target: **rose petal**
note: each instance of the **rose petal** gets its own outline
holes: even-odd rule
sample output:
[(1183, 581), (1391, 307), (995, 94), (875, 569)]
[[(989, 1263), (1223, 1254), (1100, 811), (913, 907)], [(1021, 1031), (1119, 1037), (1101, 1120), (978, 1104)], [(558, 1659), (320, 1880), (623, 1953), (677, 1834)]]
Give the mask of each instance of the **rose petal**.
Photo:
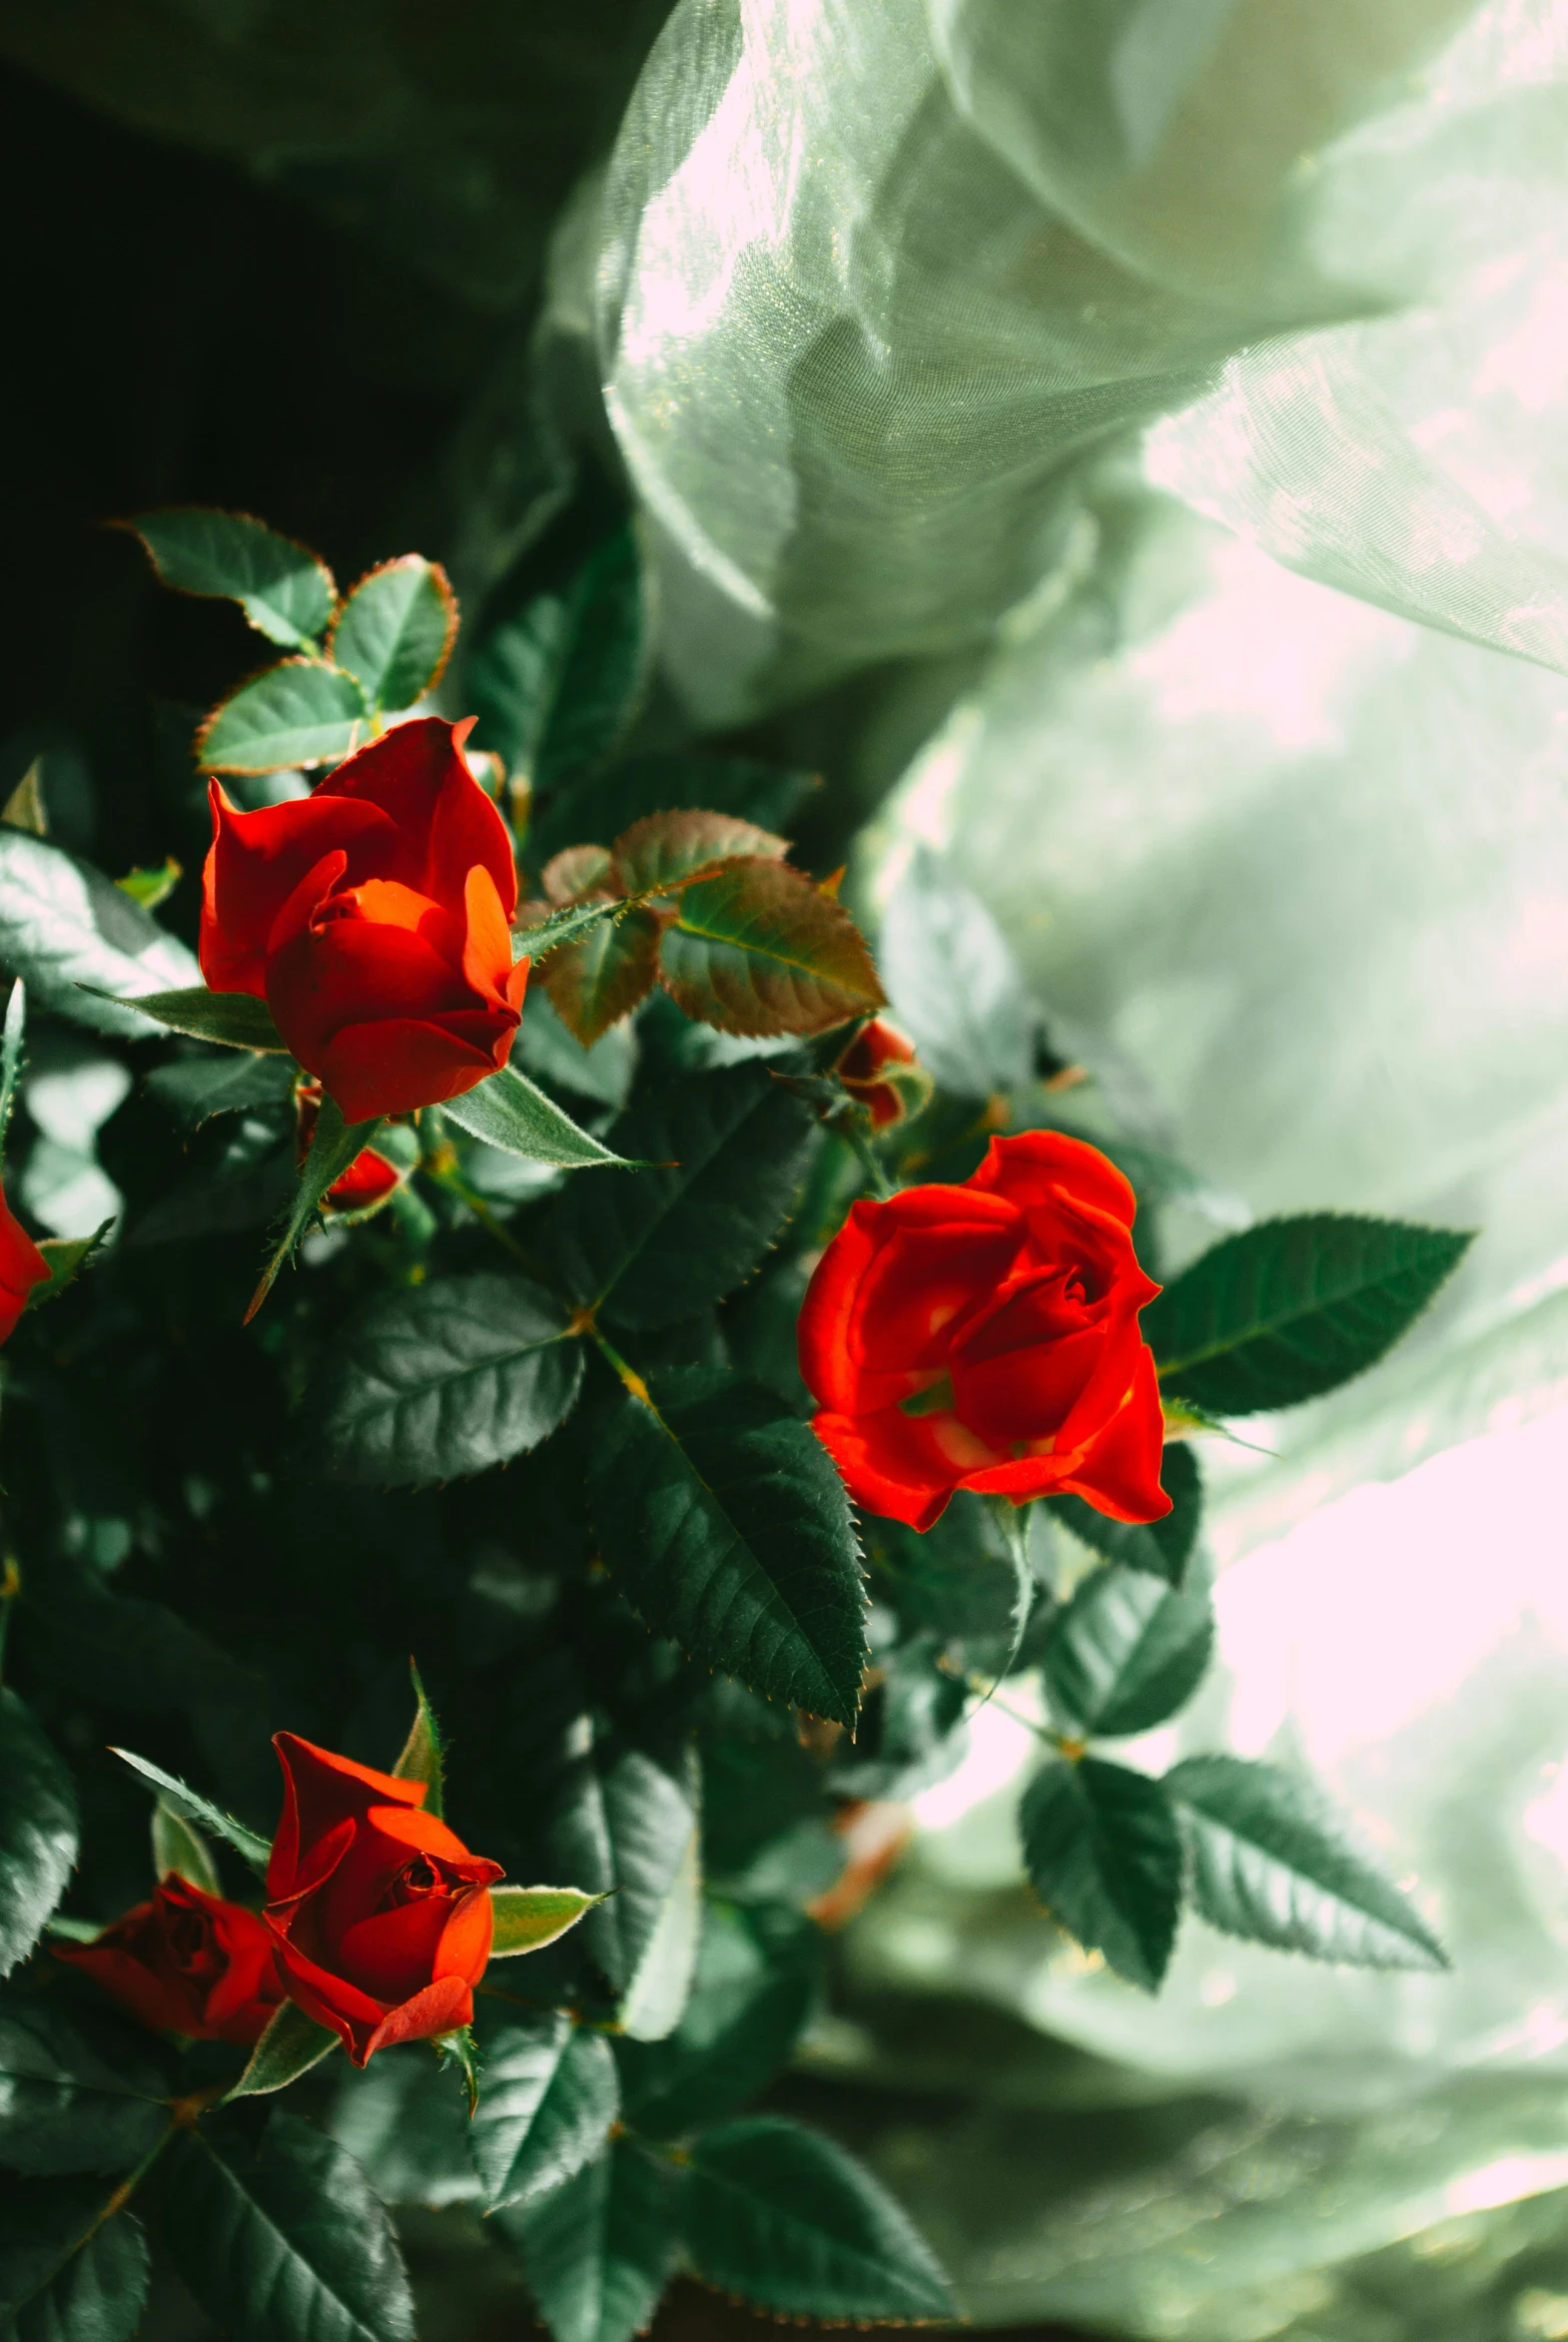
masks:
[(404, 2042), (425, 2039), (457, 2029), (471, 2021), (473, 2012), (471, 1991), (467, 1983), (455, 1975), (439, 1978), (399, 2006), (389, 2011), (367, 2043), (364, 2054), (355, 2061), (363, 2064), (375, 2050)]
[(478, 1886), (458, 1898), (451, 1909), (436, 1952), (435, 1976), (457, 1975), (470, 1984), (481, 1978), (489, 1959), (493, 1941), (493, 1906), (486, 1887)]
[(390, 2004), (405, 1999), (430, 1981), (435, 1969), (436, 1952), (453, 1906), (446, 1895), (432, 1894), (392, 1909), (370, 1914), (345, 1930), (336, 1950), (332, 1965), (361, 1988)]
[(264, 997), (266, 943), (279, 911), (307, 873), (330, 851), (343, 849), (357, 862), (377, 844), (389, 849), (394, 842), (393, 828), (380, 808), (320, 795), (245, 812), (234, 805), (216, 779), (209, 790), (215, 834), (205, 867), (199, 955), (203, 975), (212, 990)]
[(852, 1497), (873, 1513), (903, 1521), (922, 1532), (931, 1527), (968, 1474), (1002, 1459), (948, 1412), (910, 1418), (895, 1407), (853, 1418), (826, 1412), (816, 1415), (812, 1427), (838, 1466)]
[[(441, 1020), (392, 1018), (348, 1026), (334, 1035), (318, 1071), (350, 1124), (381, 1116), (406, 1114), (467, 1092), (506, 1063), (519, 1019), (512, 1010), (500, 1010), (483, 1015)], [(483, 1035), (483, 1047), (476, 1046), (466, 1035), (475, 1028)]]
[(455, 910), (461, 900), (467, 871), (477, 863), (489, 872), (508, 921), (517, 901), (515, 863), (507, 831), (492, 801), (471, 774), (459, 750), (469, 724), (454, 726), (438, 718), (422, 718), (398, 725), (355, 755), (322, 783), (317, 795), (373, 803), (392, 819), (397, 843), (379, 867), (379, 875), (395, 878)]
[(374, 1806), (396, 1805), (422, 1808), (427, 1792), (425, 1784), (390, 1776), (323, 1749), (287, 1732), (273, 1738), (285, 1779), (284, 1806), (274, 1843), (267, 1881), (269, 1901), (297, 1893), (303, 1855), (309, 1860), (317, 1846), (341, 1823), (357, 1821)]
[(968, 1183), (974, 1190), (1004, 1196), (1021, 1209), (1053, 1205), (1061, 1199), (1087, 1206), (1131, 1228), (1136, 1215), (1136, 1195), (1129, 1180), (1096, 1147), (1058, 1132), (1032, 1131), (993, 1140), (984, 1161)]
[(1125, 1404), (1088, 1446), (1073, 1475), (1062, 1483), (1064, 1492), (1078, 1495), (1114, 1520), (1146, 1524), (1165, 1517), (1172, 1509), (1172, 1500), (1161, 1484), (1164, 1442), (1164, 1417), (1154, 1356), (1146, 1344), (1142, 1346)]

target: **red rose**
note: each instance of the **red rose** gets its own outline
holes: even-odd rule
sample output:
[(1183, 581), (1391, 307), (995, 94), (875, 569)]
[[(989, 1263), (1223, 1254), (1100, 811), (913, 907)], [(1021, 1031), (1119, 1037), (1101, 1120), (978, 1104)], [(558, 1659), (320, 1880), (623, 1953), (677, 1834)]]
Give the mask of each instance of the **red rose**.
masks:
[(243, 813), (213, 781), (214, 841), (205, 867), (200, 959), (212, 990), (265, 997), (283, 1040), (302, 1066), (322, 1080), (349, 1123), (404, 1113), (463, 1094), (505, 1064), (518, 1022), (529, 963), (513, 961), (509, 925), (516, 898), (515, 864), (504, 824), (458, 752), (467, 727), (429, 718), (401, 724), (349, 759), (305, 798)]
[(37, 1284), (50, 1281), (51, 1271), (41, 1251), (16, 1220), (0, 1188), (0, 1345), (9, 1339), (26, 1305), (29, 1293)]
[[(366, 1212), (386, 1200), (402, 1182), (404, 1173), (385, 1155), (373, 1147), (364, 1149), (322, 1199), (326, 1213)], [(323, 1094), (321, 1083), (304, 1082), (297, 1084), (295, 1094), (297, 1115), (296, 1162), (303, 1167), (313, 1140)]]
[(425, 1785), (376, 1772), (286, 1733), (274, 1739), (285, 1774), (285, 1803), (268, 1870), (266, 1918), (275, 1933), (287, 1993), (313, 2018), (338, 2032), (354, 2062), (362, 2066), (377, 2048), (451, 2031), (472, 2018), (471, 1988), (487, 1965), (493, 1937), (489, 1885), (503, 1876), (500, 1865), (471, 1855), (441, 1822), (422, 1812)]
[(87, 1946), (56, 1949), (56, 1956), (91, 1975), (140, 2021), (156, 2029), (250, 2045), (256, 2041), (285, 1996), (277, 1971), (276, 1939), (258, 1913), (209, 1895), (171, 1871), (156, 1889), (152, 1900), (134, 1908)]
[(878, 1016), (865, 1025), (834, 1068), (840, 1082), (868, 1112), (874, 1129), (891, 1128), (928, 1103), (933, 1088), (929, 1075), (919, 1066), (913, 1042), (888, 1020)]
[(1161, 1289), (1140, 1269), (1131, 1242), (1134, 1190), (1094, 1147), (1057, 1134), (1034, 1132), (994, 1140), (982, 1167), (963, 1184), (914, 1186), (886, 1200), (858, 1200), (815, 1271), (798, 1321), (801, 1372), (822, 1409), (814, 1424), (856, 1500), (873, 1512), (928, 1530), (959, 1488), (1023, 1499), (1058, 1493), (1076, 1495), (1117, 1520), (1149, 1523), (1172, 1508), (1160, 1480), (1165, 1425), (1152, 1352), (1139, 1334), (1138, 1313)]

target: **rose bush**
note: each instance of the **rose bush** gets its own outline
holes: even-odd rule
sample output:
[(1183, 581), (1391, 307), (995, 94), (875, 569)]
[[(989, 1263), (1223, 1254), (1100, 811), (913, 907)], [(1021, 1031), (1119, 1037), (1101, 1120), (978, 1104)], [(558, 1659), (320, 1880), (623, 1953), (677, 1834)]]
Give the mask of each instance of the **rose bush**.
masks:
[(426, 717), (400, 725), (345, 761), (306, 798), (244, 812), (234, 806), (217, 779), (210, 784), (215, 834), (205, 870), (199, 960), (212, 990), (264, 998), (291, 1053), (324, 1084), (350, 1124), (406, 1112), (463, 1094), (505, 1064), (518, 1026), (529, 962), (513, 958), (509, 926), (518, 891), (511, 843), (496, 808), (469, 772), (460, 750), (469, 727)]
[(249, 2046), (257, 2040), (285, 1996), (278, 1976), (275, 1935), (257, 1912), (209, 1894), (171, 1871), (159, 1884), (150, 1900), (135, 1907), (88, 1945), (56, 1948), (56, 1956), (93, 1978), (135, 2017), (155, 2029)]
[(50, 1281), (51, 1272), (48, 1261), (14, 1216), (0, 1188), (0, 1345), (10, 1338), (35, 1286)]
[(1031, 1132), (993, 1141), (983, 1166), (961, 1185), (934, 1184), (856, 1203), (814, 1272), (798, 1324), (801, 1372), (820, 1409), (814, 1424), (856, 1500), (874, 1512), (928, 1530), (959, 1488), (1024, 1500), (1048, 1494), (1075, 1494), (1114, 1519), (1147, 1524), (1172, 1509), (1160, 1478), (1165, 1426), (1153, 1354), (1139, 1332), (1138, 1313), (1161, 1289), (1139, 1266), (1130, 1236), (1137, 1202), (1129, 1180), (1093, 1146), (1057, 1133)]
[[(363, 1213), (386, 1201), (402, 1182), (403, 1172), (377, 1147), (365, 1147), (322, 1198), (324, 1214)], [(320, 1115), (323, 1092), (321, 1083), (301, 1083), (296, 1086), (296, 1161), (302, 1168), (308, 1156)]]
[(274, 1740), (285, 1773), (285, 1802), (268, 1869), (266, 1910), (288, 1994), (318, 2022), (336, 2030), (354, 2062), (362, 2066), (378, 2048), (452, 2031), (472, 2019), (472, 1986), (483, 1973), (492, 1945), (492, 1907), (486, 1888), (503, 1876), (500, 1865), (472, 1855), (438, 1819), (424, 1812), (426, 1785), (375, 1771), (285, 1733)]

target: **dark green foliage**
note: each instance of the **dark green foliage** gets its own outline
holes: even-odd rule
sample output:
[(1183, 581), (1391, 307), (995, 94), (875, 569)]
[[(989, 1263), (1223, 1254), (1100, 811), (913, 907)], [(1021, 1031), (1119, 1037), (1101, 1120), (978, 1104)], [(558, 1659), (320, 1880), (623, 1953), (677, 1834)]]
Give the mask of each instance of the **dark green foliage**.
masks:
[(941, 2271), (902, 2211), (861, 2166), (832, 2142), (794, 2123), (772, 2117), (751, 2117), (726, 2124), (702, 2136), (693, 2149), (685, 2203), (685, 2234), (694, 2269), (705, 2281), (779, 2315), (833, 2321), (896, 2323), (950, 2318), (954, 2307)]
[(502, 1151), (528, 1161), (570, 1169), (613, 1166), (622, 1160), (578, 1128), (568, 1116), (515, 1068), (508, 1066), (459, 1098), (446, 1102), (441, 1111), (460, 1129)]
[(388, 709), (406, 708), (439, 679), (455, 635), (458, 612), (441, 568), (417, 555), (406, 555), (375, 568), (351, 590), (336, 618), (327, 647), (329, 657), (357, 679), (372, 706)]
[(1327, 1391), (1374, 1364), (1410, 1326), (1458, 1263), (1472, 1239), (1467, 1233), (1367, 1218), (1317, 1214), (1263, 1222), (1219, 1243), (1174, 1281), (1143, 1314), (1143, 1327), (1159, 1361), (1164, 1388), (1223, 1415), (1292, 1405)]
[(24, 980), (31, 1003), (99, 1033), (131, 1039), (150, 1037), (156, 1028), (134, 1010), (119, 1005), (120, 997), (190, 987), (199, 981), (195, 957), (146, 911), (100, 872), (47, 841), (11, 827), (0, 827), (0, 968)]
[(128, 2212), (111, 2213), (103, 2183), (75, 2181), (13, 2183), (0, 2192), (0, 2331), (17, 2342), (128, 2342), (140, 2319), (149, 2277), (147, 2244), (140, 2222)]
[(77, 1801), (70, 1774), (22, 1701), (10, 1689), (0, 1689), (0, 1974), (6, 1974), (31, 1951), (61, 1895), (76, 1859), (78, 1844)]
[(620, 2108), (615, 2062), (607, 2039), (558, 2013), (508, 2024), (486, 2044), (483, 2091), (469, 2131), (473, 2159), (490, 2207), (526, 2202), (569, 2179), (600, 2150)]
[(670, 2272), (677, 2245), (676, 2217), (682, 2176), (675, 2167), (621, 2138), (567, 2180), (501, 2216), (500, 2225), (516, 2244), (541, 2318), (557, 2342), (626, 2342), (646, 2330)]
[(1200, 1469), (1192, 1446), (1184, 1441), (1172, 1441), (1165, 1446), (1161, 1482), (1173, 1501), (1173, 1510), (1159, 1521), (1146, 1525), (1117, 1522), (1074, 1496), (1048, 1499), (1047, 1509), (1080, 1539), (1105, 1557), (1163, 1578), (1176, 1588), (1181, 1585), (1200, 1525), (1202, 1502)]
[(618, 2025), (635, 2038), (658, 2039), (677, 2023), (690, 1986), (699, 1920), (699, 1776), (694, 1751), (657, 1756), (642, 1748), (620, 1748), (596, 1739), (589, 1719), (580, 1718), (571, 1730), (567, 1763), (548, 1839), (555, 1868), (588, 1892), (604, 1898), (582, 1923), (581, 1941), (614, 1994)]
[(198, 596), (231, 598), (239, 602), (251, 624), (273, 642), (293, 648), (305, 647), (323, 633), (335, 605), (336, 589), (328, 567), (307, 548), (248, 515), (200, 507), (185, 507), (147, 513), (123, 524), (141, 539), (163, 582), (178, 591)]
[(1165, 1721), (1186, 1702), (1207, 1670), (1215, 1630), (1207, 1595), (1169, 1589), (1146, 1573), (1114, 1565), (1095, 1572), (1053, 1622), (1042, 1655), (1047, 1685), (1069, 1729), (1107, 1738), (1137, 1734)]
[(278, 2109), (254, 2151), (239, 2128), (183, 2137), (167, 2157), (162, 2193), (166, 2234), (180, 2275), (210, 2316), (239, 2342), (408, 2342), (413, 2332), (412, 2304), (390, 2217), (352, 2156), (289, 2112)]
[(678, 2027), (663, 2041), (644, 2043), (622, 2040), (616, 2046), (625, 2119), (637, 2130), (654, 2137), (675, 2137), (734, 2112), (768, 2082), (787, 2060), (810, 2009), (819, 1958), (817, 1931), (791, 1913), (738, 1907), (712, 1900), (705, 1906), (691, 1999)]
[(605, 1554), (629, 1598), (651, 1627), (770, 1697), (842, 1723), (854, 1722), (865, 1661), (865, 1592), (853, 1527), (840, 1481), (809, 1428), (757, 1387), (695, 1369), (658, 1378), (649, 1400), (630, 1396), (621, 1403), (601, 1443), (591, 1483), (591, 1503)]
[(1136, 1771), (1089, 1756), (1075, 1762), (1051, 1761), (1026, 1790), (1021, 1816), (1024, 1857), (1032, 1887), (1056, 1919), (1088, 1948), (1102, 1952), (1111, 1967), (1148, 1991), (1156, 1989), (1170, 1960), (1179, 1912), (1183, 1853), (1176, 1819), (1163, 1785)]
[(562, 592), (545, 592), (483, 629), (464, 678), (469, 703), (479, 714), (474, 743), (500, 754), (509, 774), (523, 773), (539, 795), (602, 760), (628, 724), (643, 686), (649, 650), (647, 594), (636, 537), (629, 526), (608, 537)]
[(0, 2164), (35, 2174), (118, 2170), (140, 2159), (167, 2128), (168, 2066), (155, 2040), (142, 2030), (94, 2006), (72, 2007), (59, 1996), (25, 1992), (12, 1984), (0, 1996)]

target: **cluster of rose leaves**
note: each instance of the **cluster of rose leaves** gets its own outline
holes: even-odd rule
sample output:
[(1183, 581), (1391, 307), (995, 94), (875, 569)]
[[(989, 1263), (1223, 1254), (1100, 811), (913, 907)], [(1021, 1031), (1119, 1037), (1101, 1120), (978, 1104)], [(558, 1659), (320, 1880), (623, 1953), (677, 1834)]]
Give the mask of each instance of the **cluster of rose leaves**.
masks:
[[(885, 1016), (880, 976), (836, 894), (786, 861), (791, 778), (738, 764), (616, 757), (645, 663), (643, 584), (628, 534), (493, 613), (461, 675), (480, 727), (417, 712), (453, 650), (456, 606), (433, 563), (389, 562), (341, 600), (317, 557), (234, 516), (167, 514), (139, 525), (169, 583), (229, 595), (290, 655), (233, 694), (201, 729), (213, 824), (201, 882), (200, 986), (39, 982), (47, 957), (13, 921), (8, 957), (57, 1013), (117, 995), (125, 1030), (193, 1036), (150, 1081), (196, 1127), (241, 1112), (295, 1171), (293, 1200), (251, 1313), (313, 1220), (346, 1230), (240, 1339), (274, 1430), (245, 1436), (244, 1471), (276, 1537), (308, 1461), (351, 1483), (428, 1485), (530, 1455), (475, 1512), (459, 1491), (341, 1517), (319, 1496), (304, 1566), (274, 1549), (288, 1660), (257, 1604), (176, 1571), (189, 1607), (299, 1683), (374, 1579), (354, 1557), (387, 1540), (386, 1634), (432, 1646), (461, 1709), (466, 1786), (489, 1815), (532, 1796), (548, 1822), (496, 1823), (507, 1848), (546, 1846), (571, 1887), (514, 1890), (440, 1818), (439, 1762), (384, 1773), (281, 1733), (286, 1794), (261, 1913), (223, 1894), (193, 1816), (254, 1862), (261, 1842), (158, 1764), (157, 1883), (105, 1931), (71, 1920), (57, 1955), (155, 2031), (253, 2052), (242, 2073), (175, 2097), (175, 2128), (310, 2075), (339, 2041), (355, 2067), (398, 2044), (435, 2039), (468, 2072), (483, 2193), (532, 2208), (521, 2243), (536, 2301), (561, 2342), (621, 2342), (581, 2326), (582, 2276), (648, 2177), (614, 2139), (688, 2133), (741, 2105), (786, 2057), (811, 1999), (806, 1942), (854, 1913), (899, 1850), (908, 1795), (958, 1761), (966, 1709), (1004, 1678), (1042, 1667), (1049, 1707), (1022, 1824), (1030, 1878), (1057, 1918), (1137, 1984), (1159, 1983), (1184, 1899), (1234, 1934), (1373, 1964), (1439, 1964), (1436, 1939), (1302, 1782), (1227, 1759), (1190, 1759), (1161, 1783), (1085, 1749), (1163, 1720), (1190, 1698), (1210, 1655), (1189, 1433), (1330, 1388), (1386, 1350), (1455, 1263), (1464, 1239), (1319, 1214), (1222, 1241), (1161, 1295), (1137, 1202), (1181, 1176), (1149, 1149), (1063, 1127), (1083, 1073), (1054, 1058), (981, 908), (934, 868), (912, 874), (883, 934), (883, 968), (922, 1048)], [(713, 2164), (750, 2171), (747, 2212), (704, 2210), (701, 2145), (682, 2214), (660, 2193), (626, 2299), (634, 2330), (677, 2253), (725, 2287), (792, 2316), (932, 2316), (946, 2300), (928, 2255), (870, 2177), (809, 2130), (768, 2115), (732, 2123)], [(117, 1592), (91, 1563), (96, 1506), (71, 1468), (19, 1475), (28, 1616), (44, 1701), (70, 1723), (93, 1646), (138, 1633), (202, 1748), (236, 1663), (168, 1609)], [(167, 1407), (173, 1348), (211, 1338), (212, 1293), (144, 1273), (165, 1251), (38, 1245), (0, 1210), (1, 1333), (77, 1271), (111, 1373), (129, 1332)], [(184, 1207), (139, 1222), (201, 1249), (257, 1164), (253, 1139)], [(537, 1952), (534, 2014), (470, 2030), (492, 1951)], [(182, 1545), (248, 1501), (238, 1480), (210, 1499), (207, 1416), (181, 1450)], [(56, 1404), (93, 1338), (24, 1363), (21, 1401)], [(239, 2332), (278, 2329), (197, 2252), (196, 2290)], [(743, 1942), (754, 1987), (726, 2036), (706, 2008)], [(1101, 1565), (1067, 1599), (1046, 1513)], [(634, 1033), (644, 1060), (630, 1109), (606, 1124), (601, 1107)], [(474, 1553), (458, 1608), (488, 1622), (452, 1635), (448, 1548)], [(780, 2244), (809, 2201), (822, 2226), (820, 2267)], [(850, 1497), (863, 1512), (876, 1596), (871, 1648)], [(328, 766), (314, 788), (255, 786), (290, 763)], [(171, 1540), (154, 1504), (132, 1533), (155, 1553)], [(20, 1049), (20, 998), (7, 1025), (6, 1107)], [(411, 1747), (436, 1745), (423, 1692)], [(697, 1841), (723, 1890), (701, 1897)], [(857, 2239), (859, 2290), (833, 2256)], [(44, 2283), (68, 2286), (82, 2237)], [(518, 839), (538, 890), (519, 902)]]

